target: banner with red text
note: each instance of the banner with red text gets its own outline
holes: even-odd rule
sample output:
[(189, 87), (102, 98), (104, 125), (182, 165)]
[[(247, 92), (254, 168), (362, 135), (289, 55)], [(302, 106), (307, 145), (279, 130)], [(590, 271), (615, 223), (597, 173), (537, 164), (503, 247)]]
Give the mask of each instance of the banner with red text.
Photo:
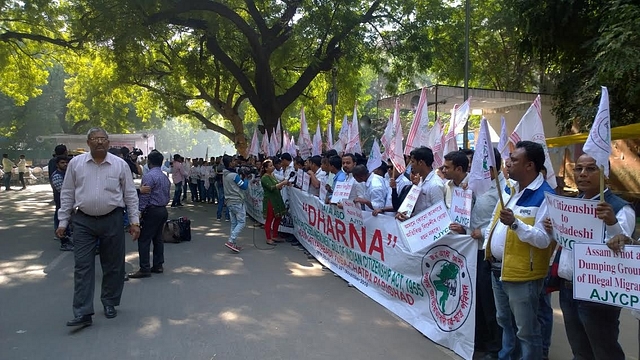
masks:
[(296, 189), (288, 189), (288, 204), (294, 227), (294, 235), (318, 261), (353, 285), (366, 295), (409, 323), (433, 341), (452, 350), (465, 359), (473, 358), (475, 317), (475, 287), (477, 252), (477, 243), (467, 235), (446, 234), (415, 252), (411, 251), (405, 242), (397, 221), (390, 215), (381, 214), (375, 217), (369, 212), (362, 212), (362, 221), (359, 212), (350, 208), (340, 209), (335, 205), (322, 204), (318, 198)]

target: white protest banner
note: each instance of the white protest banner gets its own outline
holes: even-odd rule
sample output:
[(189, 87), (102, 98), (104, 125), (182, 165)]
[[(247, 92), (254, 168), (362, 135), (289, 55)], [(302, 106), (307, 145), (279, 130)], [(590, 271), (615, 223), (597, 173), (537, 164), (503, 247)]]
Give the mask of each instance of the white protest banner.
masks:
[(548, 213), (553, 223), (553, 231), (555, 240), (565, 249), (571, 251), (576, 243), (584, 242), (587, 243), (601, 243), (604, 238), (605, 225), (603, 221), (597, 218), (596, 211), (598, 200), (589, 200), (574, 198), (570, 198), (548, 193), (545, 193), (546, 200), (548, 205)]
[(445, 235), (449, 233), (449, 226), (452, 222), (444, 202), (440, 202), (408, 219), (402, 222), (398, 222), (402, 233), (411, 251), (415, 253), (420, 251)]
[(336, 204), (341, 202), (344, 200), (349, 198), (354, 183), (353, 179), (348, 180), (336, 183), (333, 192), (330, 202), (333, 204)]
[(296, 173), (295, 186), (299, 188), (302, 188), (303, 180), (303, 175), (304, 173), (302, 169), (298, 169)]
[(322, 203), (323, 202), (324, 202), (327, 196), (327, 191), (326, 187), (327, 183), (326, 179), (320, 182), (319, 194), (318, 196)]
[(342, 204), (345, 217), (344, 220), (345, 224), (354, 224), (358, 226), (363, 226), (364, 224), (363, 213), (359, 204), (355, 204), (353, 201), (347, 200), (343, 200)]
[(310, 176), (306, 173), (303, 172), (303, 176), (302, 185), (301, 189), (305, 192), (309, 192), (310, 180)]
[(575, 243), (573, 248), (574, 254), (574, 273), (573, 282), (574, 298), (576, 299), (635, 309), (640, 309), (640, 261), (640, 246), (627, 246), (617, 255), (604, 244)]
[[(263, 213), (263, 201), (264, 191), (260, 181), (255, 181), (253, 180), (249, 182), (248, 189), (246, 190), (245, 203), (246, 213), (256, 221), (262, 224), (266, 223)], [(293, 233), (293, 227), (292, 220), (289, 214), (286, 214), (282, 219), (280, 224), (279, 231), (290, 234)], [(286, 187), (282, 189), (283, 200), (285, 200), (285, 204), (289, 203), (286, 201), (289, 187)]]
[(471, 190), (465, 190), (458, 187), (454, 187), (452, 197), (451, 203), (450, 216), (453, 222), (461, 225), (468, 228), (470, 225), (470, 216), (472, 205), (473, 195)]
[(475, 287), (477, 254), (478, 244), (467, 235), (448, 234), (416, 253), (412, 253), (401, 240), (402, 236), (392, 216), (383, 214), (373, 217), (370, 212), (362, 212), (364, 224), (358, 225), (346, 222), (347, 216), (344, 211), (334, 206), (322, 204), (318, 199), (295, 189), (291, 189), (289, 201), (291, 215), (294, 221), (295, 236), (308, 251), (323, 265), (352, 284), (361, 292), (410, 324), (431, 340), (452, 350), (465, 359), (473, 358), (475, 318)]
[(421, 190), (420, 186), (412, 185), (411, 189), (399, 207), (397, 212), (403, 214), (410, 217), (412, 213)]

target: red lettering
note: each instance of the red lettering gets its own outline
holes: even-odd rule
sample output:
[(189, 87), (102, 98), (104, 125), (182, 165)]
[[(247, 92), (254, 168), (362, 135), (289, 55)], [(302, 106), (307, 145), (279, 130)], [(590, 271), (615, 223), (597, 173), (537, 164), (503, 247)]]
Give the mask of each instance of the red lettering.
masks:
[(379, 253), (380, 255), (380, 260), (384, 261), (384, 254), (382, 242), (382, 234), (380, 230), (376, 229), (372, 237), (372, 240), (370, 245), (368, 254), (371, 255), (374, 251)]
[(336, 241), (340, 242), (340, 239), (347, 246), (349, 246), (349, 243), (347, 241), (345, 236), (346, 230), (344, 223), (340, 220), (336, 219), (335, 221)]
[(308, 209), (308, 219), (309, 223), (311, 226), (315, 226), (316, 220), (316, 211), (315, 207), (311, 206), (309, 206)]
[(330, 234), (331, 238), (336, 239), (336, 236), (334, 232), (333, 222), (331, 217), (327, 215), (326, 224), (327, 225), (325, 233), (329, 236)]
[(360, 235), (357, 230), (354, 225), (355, 224), (350, 223), (349, 226), (350, 248), (355, 249), (354, 239), (358, 246), (361, 252), (366, 252), (366, 230), (364, 227), (360, 227), (361, 233)]

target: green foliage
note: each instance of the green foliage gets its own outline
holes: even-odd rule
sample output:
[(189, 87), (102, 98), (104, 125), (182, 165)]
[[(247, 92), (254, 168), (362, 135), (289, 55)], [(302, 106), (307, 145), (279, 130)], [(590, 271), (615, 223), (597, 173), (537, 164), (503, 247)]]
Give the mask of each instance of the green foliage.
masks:
[(587, 130), (593, 121), (599, 100), (601, 85), (608, 87), (610, 98), (611, 124), (614, 126), (635, 123), (640, 112), (640, 85), (638, 80), (640, 65), (640, 45), (638, 17), (640, 13), (640, 5), (635, 2), (625, 0), (577, 2), (568, 0), (552, 1), (512, 0), (526, 25), (522, 44), (525, 51), (539, 59), (545, 66), (544, 70), (554, 78), (556, 105), (554, 109), (561, 132), (582, 131)]

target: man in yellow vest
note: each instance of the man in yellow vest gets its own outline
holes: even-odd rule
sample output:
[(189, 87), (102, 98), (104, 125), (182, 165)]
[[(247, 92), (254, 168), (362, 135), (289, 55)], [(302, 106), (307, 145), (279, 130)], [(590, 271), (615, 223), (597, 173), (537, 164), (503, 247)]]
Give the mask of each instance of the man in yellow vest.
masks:
[[(554, 193), (554, 189), (546, 182), (541, 172), (545, 159), (543, 147), (539, 144), (529, 141), (519, 141), (507, 162), (507, 168), (513, 187), (508, 186), (503, 194), (504, 209), (499, 202), (494, 211), (492, 220), (486, 231), (485, 256), (492, 264), (492, 284), (496, 306), (496, 314), (497, 322), (503, 330), (502, 348), (499, 354), (499, 359), (511, 359), (513, 355), (524, 360), (539, 360), (543, 358), (540, 326), (537, 318), (538, 300), (548, 268), (551, 252), (551, 238), (544, 227), (544, 220), (547, 216), (545, 192)], [(522, 353), (520, 358), (515, 354), (517, 341), (519, 341)]]

